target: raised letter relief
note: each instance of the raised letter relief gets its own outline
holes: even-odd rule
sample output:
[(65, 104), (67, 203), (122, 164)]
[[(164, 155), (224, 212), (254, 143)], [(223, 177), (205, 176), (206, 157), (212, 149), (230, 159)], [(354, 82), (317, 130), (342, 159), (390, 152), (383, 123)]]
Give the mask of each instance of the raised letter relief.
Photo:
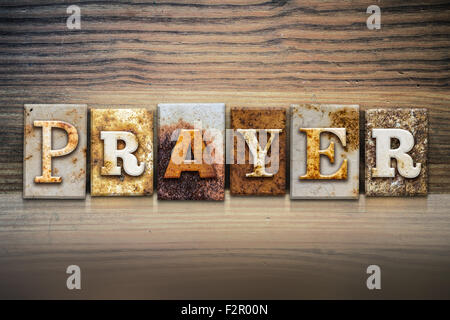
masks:
[(340, 168), (335, 173), (328, 175), (322, 175), (320, 171), (320, 156), (327, 156), (332, 165), (335, 161), (335, 142), (331, 140), (327, 149), (323, 150), (320, 150), (320, 137), (321, 133), (333, 133), (338, 137), (344, 148), (346, 145), (346, 128), (300, 128), (300, 131), (306, 133), (307, 139), (307, 167), (306, 174), (300, 177), (300, 179), (330, 179), (343, 180), (347, 179), (347, 159), (344, 159)]
[(225, 130), (225, 105), (221, 103), (201, 104), (158, 104), (159, 115), (158, 138), (158, 158), (157, 181), (158, 199), (163, 200), (224, 200), (225, 192), (224, 138)]
[(85, 198), (86, 186), (86, 163), (87, 109), (86, 105), (35, 105), (29, 104), (24, 106), (24, 161), (23, 198)]
[[(68, 154), (75, 150), (78, 144), (78, 136), (77, 129), (72, 125), (63, 121), (34, 121), (33, 123), (34, 127), (42, 127), (42, 175), (34, 178), (35, 183), (62, 183), (62, 178), (58, 176), (52, 176), (52, 157), (60, 157)], [(65, 147), (57, 150), (52, 150), (52, 128), (59, 128), (65, 130), (68, 136), (68, 142)]]
[[(202, 138), (201, 130), (192, 130), (182, 129), (178, 137), (177, 142), (173, 150), (169, 164), (165, 172), (164, 178), (180, 178), (182, 171), (193, 171), (199, 173), (200, 178), (212, 178), (216, 176), (214, 169), (212, 165), (203, 161), (203, 153), (205, 149), (205, 144)], [(193, 148), (194, 160), (186, 159), (188, 151), (192, 151)]]

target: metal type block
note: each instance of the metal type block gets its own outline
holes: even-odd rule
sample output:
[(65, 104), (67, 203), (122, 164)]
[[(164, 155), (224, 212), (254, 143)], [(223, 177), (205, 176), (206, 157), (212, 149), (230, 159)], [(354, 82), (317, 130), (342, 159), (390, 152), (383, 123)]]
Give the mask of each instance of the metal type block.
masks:
[(26, 104), (24, 108), (24, 159), (23, 198), (68, 198), (72, 199), (85, 198), (86, 190), (86, 164), (87, 132), (87, 105)]
[(286, 186), (286, 110), (283, 108), (244, 108), (236, 107), (231, 109), (231, 127), (232, 131), (231, 140), (227, 141), (228, 145), (229, 153), (232, 157), (230, 160), (230, 186), (231, 194), (238, 195), (280, 195), (285, 194)]
[(131, 109), (91, 109), (91, 196), (134, 196), (151, 195), (153, 191), (153, 113), (145, 108)]
[(366, 174), (365, 187), (367, 196), (407, 196), (426, 195), (428, 190), (427, 179), (428, 119), (426, 109), (396, 109), (370, 109), (366, 111)]
[(330, 198), (357, 199), (359, 194), (359, 105), (292, 105), (291, 110), (291, 183), (290, 194), (292, 199), (326, 199)]
[(201, 104), (158, 104), (158, 148), (157, 187), (158, 199), (165, 200), (224, 200), (225, 174), (224, 144), (225, 138), (225, 105), (221, 103)]

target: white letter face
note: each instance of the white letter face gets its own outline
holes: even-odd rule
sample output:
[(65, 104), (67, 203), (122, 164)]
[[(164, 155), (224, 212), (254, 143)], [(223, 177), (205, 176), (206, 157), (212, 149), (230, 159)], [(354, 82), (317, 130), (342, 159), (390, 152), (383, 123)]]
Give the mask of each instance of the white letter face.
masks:
[[(395, 169), (391, 167), (391, 158), (396, 159), (397, 163), (397, 168), (400, 175), (406, 178), (416, 178), (420, 173), (422, 164), (418, 163), (414, 166), (413, 160), (407, 152), (411, 151), (414, 146), (414, 137), (409, 131), (401, 129), (377, 129), (372, 130), (372, 137), (376, 139), (376, 167), (372, 169), (372, 177), (387, 177), (391, 178), (395, 177)], [(399, 140), (399, 147), (395, 149), (391, 149), (391, 140), (394, 138)]]
[[(139, 165), (137, 158), (132, 153), (136, 151), (138, 147), (138, 141), (135, 135), (132, 133), (124, 131), (101, 131), (100, 139), (104, 141), (104, 165), (101, 169), (101, 175), (121, 175), (121, 168), (117, 164), (117, 158), (121, 158), (123, 161), (123, 168), (126, 173), (131, 176), (139, 176), (145, 171), (145, 163), (141, 162)], [(120, 140), (125, 143), (125, 148), (118, 150), (117, 147), (117, 141)]]
[[(282, 129), (264, 129), (264, 133), (265, 132), (269, 133), (270, 137), (266, 144), (264, 148), (262, 148), (260, 143), (257, 138), (256, 134), (257, 130), (255, 129), (236, 129), (244, 138), (247, 143), (249, 150), (253, 157), (254, 165), (254, 171), (246, 174), (246, 177), (271, 177), (278, 172), (279, 165), (278, 161), (279, 157), (279, 149), (277, 143), (276, 148), (272, 148), (271, 158), (277, 161), (271, 161), (274, 170), (271, 170), (271, 173), (266, 172), (265, 164), (267, 154), (273, 143), (276, 138), (278, 138), (280, 133), (281, 133)], [(242, 150), (237, 150), (238, 154), (240, 153), (244, 153), (244, 155), (240, 157), (245, 159), (245, 148), (240, 149)]]

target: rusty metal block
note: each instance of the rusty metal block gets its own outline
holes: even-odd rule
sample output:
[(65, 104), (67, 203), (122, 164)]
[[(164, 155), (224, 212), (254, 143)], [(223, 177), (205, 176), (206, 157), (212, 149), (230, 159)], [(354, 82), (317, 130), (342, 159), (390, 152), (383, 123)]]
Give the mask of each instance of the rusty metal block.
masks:
[(224, 156), (225, 126), (225, 105), (220, 103), (211, 104), (158, 104), (158, 150), (157, 185), (158, 199), (167, 200), (224, 200), (225, 173)]
[(23, 198), (66, 198), (74, 199), (85, 198), (86, 190), (87, 107), (87, 105), (28, 104), (24, 108), (24, 155)]
[(153, 191), (153, 112), (140, 107), (139, 109), (91, 109), (91, 196), (134, 196), (151, 195)]
[(232, 141), (226, 141), (231, 144), (228, 147), (233, 156), (230, 164), (230, 190), (232, 194), (239, 195), (280, 195), (285, 194), (286, 184), (286, 110), (282, 108), (242, 108), (236, 107), (231, 109), (231, 129), (233, 129), (233, 136)]
[(367, 196), (421, 196), (426, 195), (428, 190), (427, 183), (428, 176), (427, 171), (428, 125), (427, 109), (396, 109), (370, 109), (366, 111), (366, 174), (365, 187)]
[(292, 105), (291, 110), (291, 183), (290, 194), (292, 199), (337, 198), (350, 199), (359, 198), (359, 105)]

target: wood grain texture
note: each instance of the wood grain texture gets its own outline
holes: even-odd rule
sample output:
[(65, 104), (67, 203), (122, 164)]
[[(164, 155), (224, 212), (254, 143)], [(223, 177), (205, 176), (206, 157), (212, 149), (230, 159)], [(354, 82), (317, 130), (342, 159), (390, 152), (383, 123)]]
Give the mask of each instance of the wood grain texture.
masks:
[[(450, 298), (450, 225), (448, 215), (450, 195), (442, 194), (410, 199), (386, 199), (361, 197), (360, 201), (290, 201), (288, 197), (254, 198), (230, 198), (228, 191), (225, 202), (204, 202), (200, 205), (194, 205), (190, 202), (158, 201), (154, 198), (89, 198), (85, 201), (22, 200), (20, 193), (0, 195), (0, 298), (229, 298), (240, 299), (351, 298)], [(73, 263), (82, 268), (82, 290), (77, 292), (67, 290), (65, 269)], [(382, 291), (369, 291), (366, 287), (366, 267), (372, 264), (380, 265), (382, 272)]]
[[(21, 190), (22, 134), (23, 128), (22, 107), (24, 103), (87, 103), (90, 107), (116, 105), (153, 106), (160, 102), (224, 102), (229, 106), (288, 106), (292, 103), (331, 103), (360, 104), (362, 109), (369, 107), (430, 107), (430, 192), (450, 192), (450, 130), (447, 125), (450, 118), (448, 82), (449, 72), (450, 25), (448, 19), (450, 8), (447, 1), (381, 1), (382, 15), (382, 30), (368, 30), (366, 26), (366, 9), (374, 1), (267, 1), (261, 0), (239, 1), (235, 0), (211, 1), (82, 1), (70, 2), (18, 0), (0, 3), (0, 188), (0, 192)], [(69, 30), (66, 26), (66, 9), (71, 3), (81, 7), (81, 30)]]
[[(447, 89), (448, 85), (449, 6), (446, 1), (388, 1), (380, 3), (383, 13), (381, 30), (371, 31), (366, 28), (366, 9), (372, 1), (235, 1), (134, 1), (82, 1), (61, 3), (56, 1), (28, 1), (18, 0), (0, 7), (2, 60), (1, 85), (26, 87), (45, 86), (98, 88), (124, 86), (137, 88), (218, 89), (296, 90), (303, 88), (326, 90), (333, 88), (389, 88), (393, 90), (419, 88)], [(69, 4), (78, 4), (82, 11), (82, 30), (67, 30), (66, 25), (66, 9)]]
[[(88, 199), (84, 201), (22, 201), (21, 196), (22, 182), (23, 104), (28, 103), (86, 103), (90, 107), (127, 106), (155, 108), (157, 103), (224, 102), (229, 107), (288, 106), (293, 103), (359, 104), (362, 110), (377, 107), (429, 107), (429, 190), (433, 193), (450, 193), (450, 100), (449, 89), (450, 7), (447, 1), (376, 1), (382, 11), (382, 30), (372, 31), (366, 28), (366, 8), (375, 1), (290, 1), (240, 0), (95, 1), (14, 0), (0, 2), (0, 193), (0, 245), (0, 298), (388, 298), (450, 298), (449, 251), (450, 247), (449, 194), (437, 194), (415, 199), (372, 199), (361, 196), (360, 201), (291, 201), (287, 198), (228, 198), (222, 203), (156, 202), (156, 196), (140, 199)], [(72, 263), (82, 266), (82, 292), (70, 292), (65, 289), (65, 268)], [(365, 269), (370, 263), (382, 266), (382, 291), (367, 291)], [(82, 30), (68, 30), (66, 8), (73, 3), (81, 7)]]

